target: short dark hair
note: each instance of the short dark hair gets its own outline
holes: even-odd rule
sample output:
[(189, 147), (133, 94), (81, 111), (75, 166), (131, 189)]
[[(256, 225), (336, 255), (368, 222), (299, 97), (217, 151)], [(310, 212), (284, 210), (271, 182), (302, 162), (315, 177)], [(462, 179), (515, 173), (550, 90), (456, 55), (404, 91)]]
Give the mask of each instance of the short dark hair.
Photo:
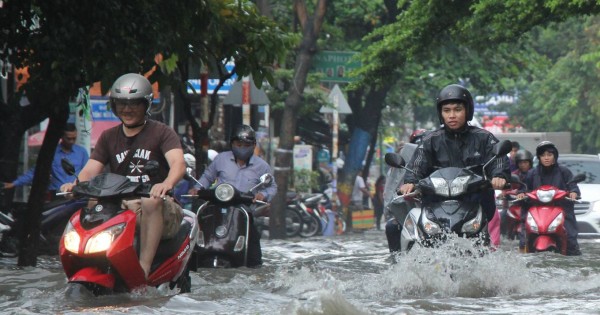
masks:
[(512, 148), (515, 148), (520, 149), (520, 145), (519, 142), (515, 141), (511, 141)]
[(67, 123), (64, 129), (65, 132), (70, 132), (77, 131), (77, 129), (74, 123)]

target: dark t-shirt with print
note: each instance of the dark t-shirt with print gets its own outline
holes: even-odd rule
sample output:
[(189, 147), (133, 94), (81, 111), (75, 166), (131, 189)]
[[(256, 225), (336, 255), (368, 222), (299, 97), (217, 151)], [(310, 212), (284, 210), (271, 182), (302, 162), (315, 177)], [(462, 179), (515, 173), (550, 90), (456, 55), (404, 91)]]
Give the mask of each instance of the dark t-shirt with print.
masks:
[[(160, 122), (149, 119), (143, 129), (135, 136), (131, 137), (127, 137), (122, 130), (122, 124), (106, 130), (101, 135), (90, 158), (98, 161), (105, 165), (109, 165), (110, 171), (127, 177), (133, 182), (144, 182), (159, 183), (165, 180), (169, 171), (169, 166), (164, 154), (173, 149), (181, 148), (181, 143), (179, 137), (172, 128)], [(144, 172), (144, 165), (151, 160), (159, 162), (159, 172), (155, 177), (151, 178)], [(119, 169), (119, 165), (127, 159), (128, 151), (131, 149), (135, 150), (130, 160), (125, 167)]]

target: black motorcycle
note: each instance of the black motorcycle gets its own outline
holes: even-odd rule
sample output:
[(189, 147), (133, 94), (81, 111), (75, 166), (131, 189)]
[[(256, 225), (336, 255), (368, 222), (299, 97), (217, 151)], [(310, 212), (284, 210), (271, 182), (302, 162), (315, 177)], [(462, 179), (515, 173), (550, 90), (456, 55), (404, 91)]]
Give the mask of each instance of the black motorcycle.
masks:
[[(487, 220), (481, 208), (478, 196), (486, 190), (491, 189), (491, 184), (485, 173), (485, 169), (494, 159), (506, 155), (511, 149), (510, 141), (505, 141), (496, 145), (494, 158), (482, 165), (469, 166), (464, 168), (454, 167), (447, 167), (438, 169), (417, 183), (415, 191), (405, 195), (396, 197), (395, 201), (401, 199), (415, 201), (420, 204), (409, 211), (408, 215), (391, 211), (395, 218), (406, 217), (399, 223), (403, 224), (401, 236), (401, 251), (406, 251), (416, 244), (427, 247), (435, 246), (437, 242), (445, 240), (448, 235), (454, 233), (461, 237), (482, 239), (484, 245), (489, 244), (489, 235), (487, 231)], [(402, 168), (411, 172), (415, 172), (405, 167), (405, 161), (395, 153), (388, 153), (385, 157), (386, 163), (393, 167)]]
[[(274, 179), (271, 174), (265, 174), (260, 177), (260, 183), (253, 187), (247, 192), (241, 192), (230, 184), (225, 183), (219, 184), (212, 188), (198, 191), (197, 195), (183, 195), (186, 197), (197, 198), (201, 204), (196, 211), (200, 229), (199, 238), (193, 255), (190, 261), (190, 269), (195, 270), (199, 267), (239, 267), (247, 265), (250, 228), (253, 221), (251, 205), (253, 204), (254, 192), (257, 188), (270, 185)], [(189, 172), (185, 175), (186, 179), (192, 180), (200, 184), (191, 174)], [(255, 201), (259, 204), (264, 202)]]

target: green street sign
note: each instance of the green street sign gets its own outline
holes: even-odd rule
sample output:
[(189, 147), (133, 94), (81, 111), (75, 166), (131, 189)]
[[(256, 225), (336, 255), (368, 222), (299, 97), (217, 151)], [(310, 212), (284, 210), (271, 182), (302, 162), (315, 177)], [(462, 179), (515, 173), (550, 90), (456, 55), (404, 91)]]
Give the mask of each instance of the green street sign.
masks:
[(348, 76), (349, 72), (358, 68), (362, 65), (359, 61), (351, 60), (351, 58), (359, 52), (352, 51), (321, 51), (314, 56), (313, 61), (313, 69), (318, 72), (326, 74), (322, 81), (327, 82), (338, 82), (342, 83), (355, 81), (357, 78)]

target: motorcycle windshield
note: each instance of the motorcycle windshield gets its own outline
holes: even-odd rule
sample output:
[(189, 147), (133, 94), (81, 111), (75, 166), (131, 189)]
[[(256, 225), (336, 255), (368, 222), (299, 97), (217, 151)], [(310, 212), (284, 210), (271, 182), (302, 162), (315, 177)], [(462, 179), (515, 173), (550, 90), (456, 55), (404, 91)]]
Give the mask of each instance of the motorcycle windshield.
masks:
[[(397, 191), (399, 187), (402, 183), (406, 171), (407, 170), (393, 167), (390, 167), (386, 177), (386, 182), (384, 188), (383, 196), (384, 200), (384, 207), (388, 208), (389, 203), (397, 196)], [(400, 153), (403, 159), (408, 163), (416, 151), (417, 145), (410, 143), (404, 145)]]
[(97, 198), (131, 194), (142, 184), (132, 182), (126, 177), (117, 174), (109, 173), (103, 173), (86, 182), (82, 182), (75, 186), (73, 192), (77, 194)]

